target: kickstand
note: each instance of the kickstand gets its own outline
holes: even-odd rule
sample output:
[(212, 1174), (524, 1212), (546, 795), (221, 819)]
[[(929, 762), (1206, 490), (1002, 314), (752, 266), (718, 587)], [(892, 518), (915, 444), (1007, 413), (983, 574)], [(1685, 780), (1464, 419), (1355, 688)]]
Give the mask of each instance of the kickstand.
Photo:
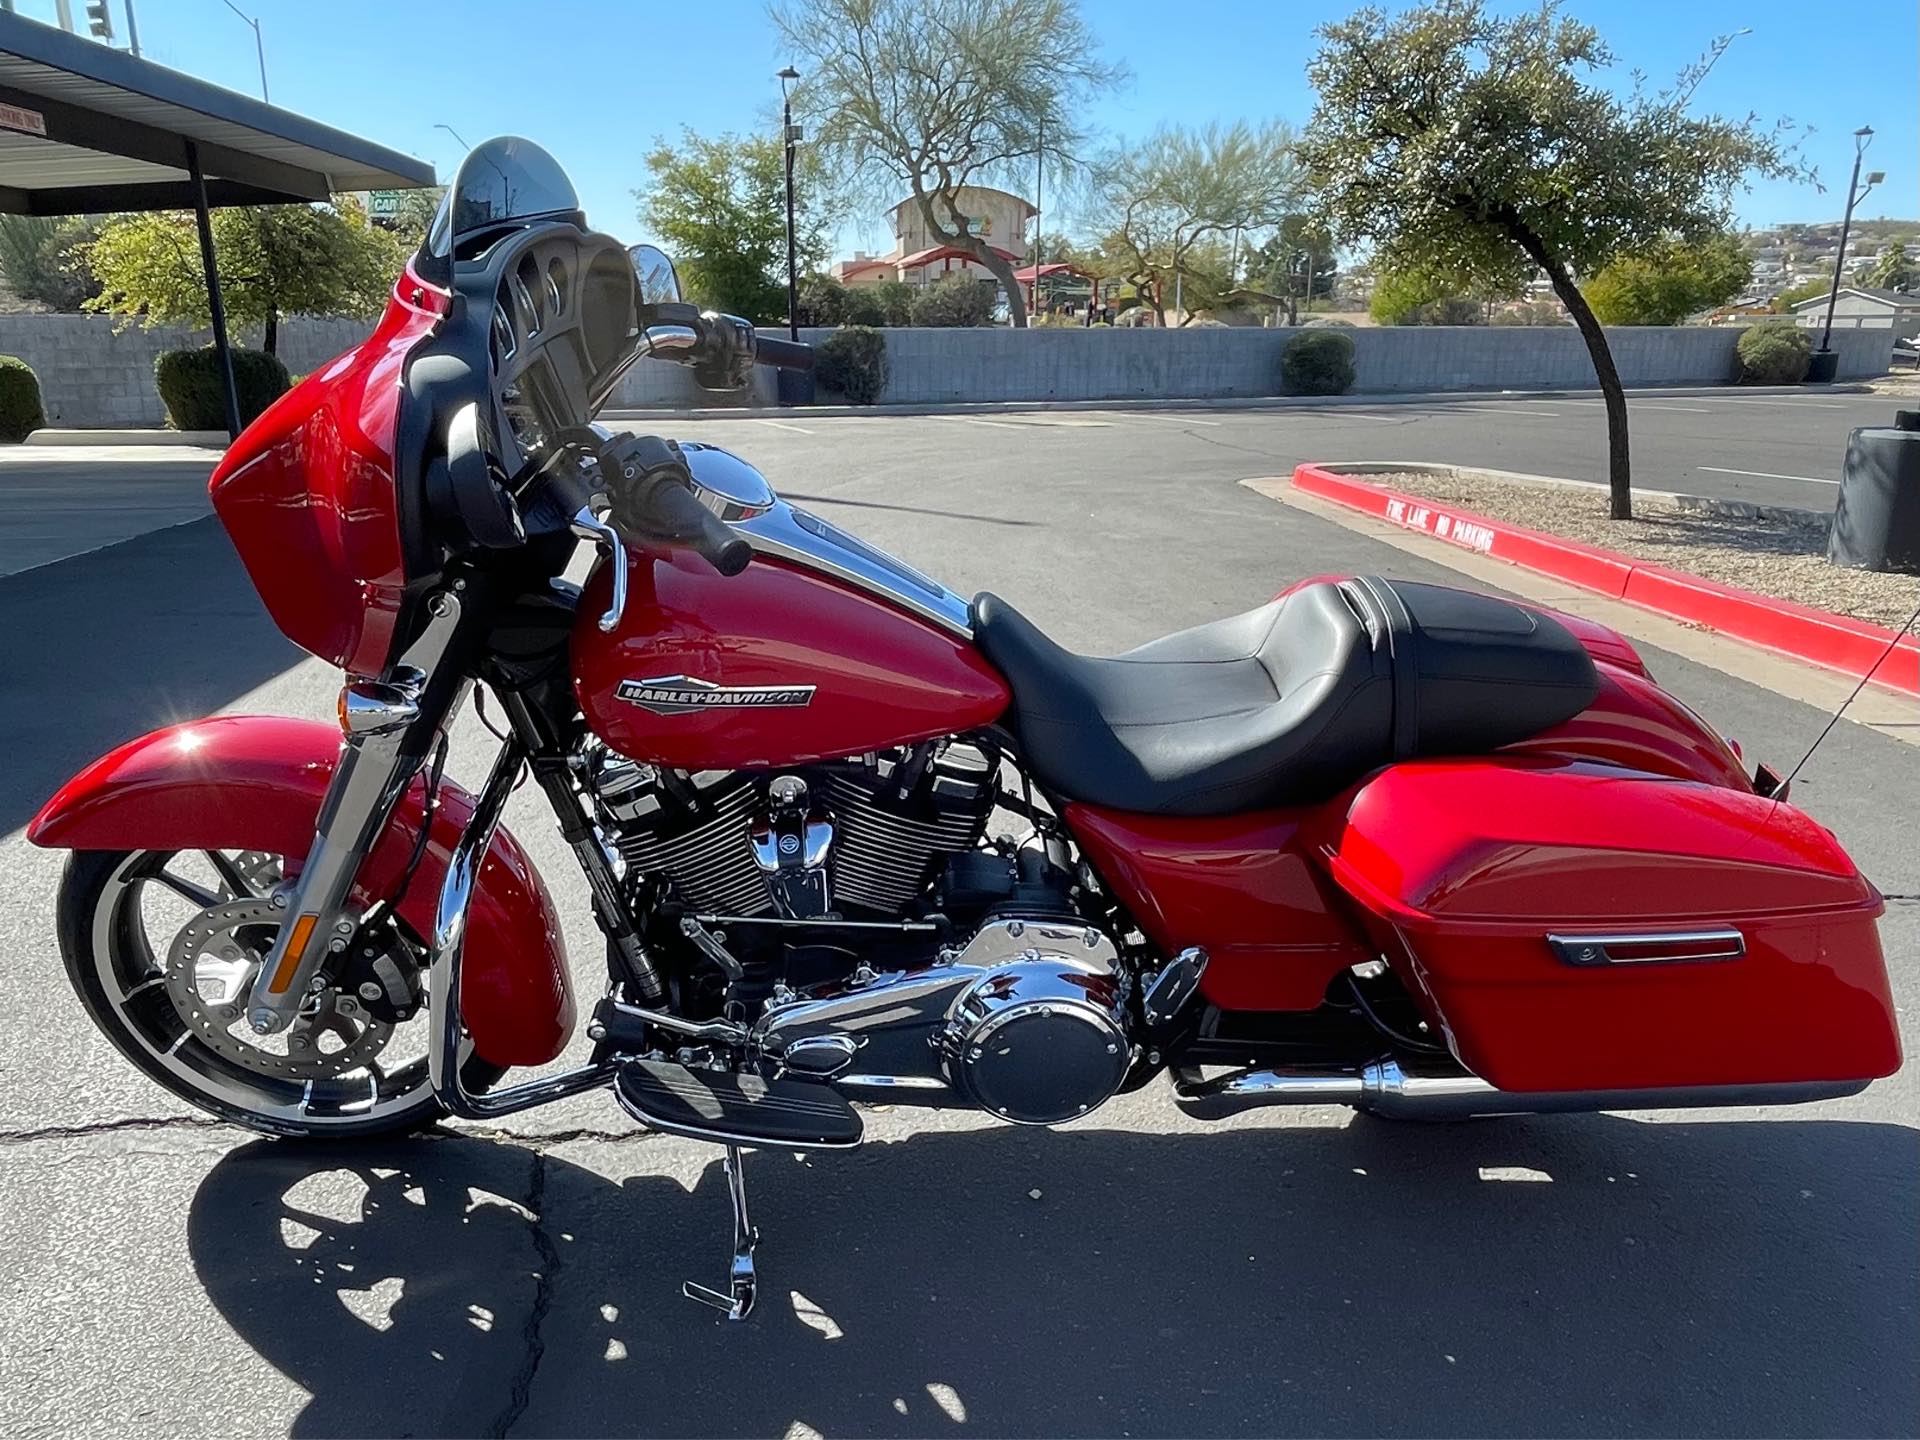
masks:
[(722, 1293), (691, 1281), (683, 1282), (683, 1293), (686, 1297), (725, 1311), (728, 1321), (746, 1320), (756, 1300), (756, 1275), (753, 1254), (759, 1238), (748, 1217), (743, 1159), (739, 1146), (727, 1145), (723, 1163), (732, 1210), (734, 1243), (729, 1278), (729, 1293)]

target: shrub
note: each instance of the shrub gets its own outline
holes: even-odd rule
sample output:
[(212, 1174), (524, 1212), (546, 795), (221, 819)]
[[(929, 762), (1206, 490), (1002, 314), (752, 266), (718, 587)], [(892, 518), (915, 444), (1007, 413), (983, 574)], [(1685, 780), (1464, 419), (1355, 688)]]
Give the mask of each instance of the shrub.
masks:
[(885, 389), (888, 378), (885, 337), (880, 331), (868, 326), (846, 326), (827, 338), (818, 348), (814, 375), (820, 387), (840, 393), (851, 404), (871, 404), (876, 402)]
[(1284, 347), (1281, 364), (1282, 374), (1286, 389), (1293, 393), (1313, 395), (1332, 395), (1345, 393), (1354, 381), (1354, 340), (1338, 329), (1304, 330), (1291, 338)]
[(849, 288), (841, 324), (871, 327), (883, 326), (889, 323), (885, 306), (873, 287)]
[(893, 278), (870, 288), (882, 309), (884, 318), (880, 323), (890, 326), (907, 326), (912, 324), (911, 310), (915, 292), (914, 287)]
[(1740, 369), (1738, 383), (1754, 385), (1777, 385), (1798, 384), (1805, 379), (1812, 351), (1811, 332), (1792, 321), (1781, 320), (1763, 322), (1744, 330), (1735, 347)]
[(30, 366), (16, 357), (0, 355), (0, 442), (21, 443), (31, 433), (46, 423), (37, 376)]
[[(227, 424), (223, 373), (217, 351), (210, 348), (165, 351), (155, 361), (156, 387), (167, 411), (170, 426), (179, 431), (225, 430)], [(275, 356), (251, 349), (233, 348), (232, 359), (242, 425), (247, 425), (290, 388), (290, 376), (284, 364)]]
[(910, 310), (911, 323), (916, 326), (933, 327), (969, 327), (984, 326), (991, 323), (995, 303), (996, 287), (994, 283), (963, 276), (950, 276), (917, 291), (912, 300)]
[(99, 294), (101, 287), (85, 261), (86, 246), (97, 236), (93, 219), (84, 216), (56, 218), (20, 215), (0, 215), (0, 271), (19, 298), (41, 304), (61, 313), (77, 313), (86, 302)]
[(848, 318), (847, 311), (851, 293), (848, 287), (832, 276), (818, 273), (804, 277), (799, 283), (797, 294), (798, 324), (810, 327), (832, 327), (845, 323)]

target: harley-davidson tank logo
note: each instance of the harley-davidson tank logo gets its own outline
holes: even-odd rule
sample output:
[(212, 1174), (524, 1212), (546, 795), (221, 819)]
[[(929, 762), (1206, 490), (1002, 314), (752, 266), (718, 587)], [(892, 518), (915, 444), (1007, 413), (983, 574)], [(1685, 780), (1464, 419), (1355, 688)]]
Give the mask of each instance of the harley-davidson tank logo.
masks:
[(707, 710), (749, 708), (797, 708), (809, 706), (817, 688), (813, 685), (729, 687), (694, 677), (676, 675), (649, 679), (631, 679), (621, 682), (616, 692), (619, 699), (660, 715), (675, 715)]

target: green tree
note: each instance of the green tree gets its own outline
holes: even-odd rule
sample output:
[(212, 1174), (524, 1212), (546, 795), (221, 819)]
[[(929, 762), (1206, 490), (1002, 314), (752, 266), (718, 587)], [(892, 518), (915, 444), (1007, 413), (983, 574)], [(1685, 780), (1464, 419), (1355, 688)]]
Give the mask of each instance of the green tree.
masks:
[(1831, 278), (1814, 276), (1803, 280), (1779, 292), (1771, 302), (1770, 308), (1777, 313), (1787, 313), (1796, 304), (1819, 295), (1828, 294), (1831, 288)]
[[(677, 147), (660, 140), (645, 158), (651, 176), (647, 184), (634, 192), (649, 236), (673, 256), (684, 290), (695, 302), (756, 321), (784, 320), (786, 313), (785, 160), (779, 136), (699, 135), (688, 129)], [(802, 274), (824, 261), (831, 218), (809, 156), (796, 167), (796, 256)]]
[(1236, 230), (1258, 230), (1279, 224), (1300, 199), (1300, 176), (1293, 158), (1293, 132), (1282, 122), (1271, 122), (1258, 129), (1242, 121), (1228, 128), (1162, 127), (1140, 145), (1119, 150), (1103, 161), (1099, 203), (1105, 232), (1103, 248), (1117, 270), (1145, 296), (1162, 323), (1177, 299), (1187, 314), (1214, 305), (1231, 284), (1231, 238)]
[(76, 312), (101, 289), (84, 260), (82, 251), (97, 235), (99, 216), (46, 217), (9, 214), (0, 216), (0, 271), (18, 297), (43, 304), (58, 312)]
[(1693, 244), (1666, 236), (1648, 248), (1616, 256), (1581, 288), (1596, 317), (1607, 325), (1675, 325), (1693, 314), (1736, 298), (1747, 287), (1752, 275), (1752, 256), (1736, 235), (1724, 233)]
[(1318, 217), (1297, 212), (1283, 217), (1274, 232), (1248, 258), (1246, 284), (1265, 293), (1287, 297), (1288, 324), (1297, 324), (1302, 301), (1310, 312), (1314, 301), (1331, 298), (1338, 273), (1332, 237)]
[[(261, 325), (264, 351), (276, 353), (279, 318), (296, 314), (371, 317), (379, 312), (407, 256), (398, 239), (370, 224), (357, 204), (342, 198), (334, 206), (284, 205), (218, 209), (212, 217), (216, 256), (229, 323), (237, 327)], [(113, 217), (84, 254), (103, 289), (86, 307), (140, 320), (143, 325), (181, 324), (204, 329), (211, 320), (194, 218), (185, 212), (150, 212)]]
[(1114, 83), (1122, 72), (1096, 58), (1096, 42), (1075, 0), (781, 0), (771, 14), (804, 76), (792, 97), (831, 173), (883, 200), (905, 187), (931, 238), (975, 258), (1000, 283), (1014, 326), (1026, 325), (1025, 298), (1012, 269), (973, 229), (958, 200), (962, 186), (1025, 180), (1043, 154), (1048, 176), (1060, 184), (1076, 169), (1085, 133), (1079, 120), (1089, 95)]
[(1343, 239), (1377, 241), (1387, 269), (1410, 268), (1476, 275), (1523, 260), (1543, 271), (1585, 340), (1607, 408), (1612, 516), (1631, 517), (1631, 467), (1625, 396), (1603, 329), (1574, 279), (1671, 234), (1692, 241), (1728, 228), (1732, 195), (1751, 175), (1801, 176), (1782, 129), (1689, 113), (1694, 89), (1732, 38), (1723, 39), (1664, 92), (1615, 91), (1587, 78), (1613, 61), (1594, 27), (1560, 15), (1554, 0), (1512, 18), (1489, 14), (1481, 0), (1441, 0), (1390, 17), (1375, 7), (1320, 28), (1321, 47), (1308, 68), (1318, 103), (1299, 150)]
[(1479, 325), (1487, 322), (1489, 308), (1496, 302), (1518, 298), (1525, 293), (1529, 272), (1523, 264), (1491, 265), (1476, 273), (1415, 266), (1377, 270), (1369, 306), (1373, 320), (1382, 325)]
[(1856, 273), (1856, 281), (1870, 287), (1898, 290), (1910, 289), (1920, 277), (1920, 266), (1909, 255), (1904, 243), (1896, 242), (1883, 249), (1872, 263), (1861, 267)]

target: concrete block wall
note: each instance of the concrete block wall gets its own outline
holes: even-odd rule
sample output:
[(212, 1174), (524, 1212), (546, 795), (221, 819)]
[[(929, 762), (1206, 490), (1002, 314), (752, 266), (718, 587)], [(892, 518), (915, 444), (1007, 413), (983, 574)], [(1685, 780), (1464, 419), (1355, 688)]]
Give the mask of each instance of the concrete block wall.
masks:
[[(211, 334), (170, 326), (146, 330), (133, 325), (116, 333), (111, 317), (90, 315), (19, 314), (0, 316), (0, 353), (15, 355), (30, 365), (39, 377), (48, 424), (57, 427), (147, 427), (165, 424), (165, 412), (154, 384), (154, 361), (163, 351), (209, 344)], [(280, 324), (277, 353), (294, 376), (305, 374), (362, 340), (371, 330), (370, 321), (295, 317)], [(235, 335), (235, 343), (258, 347), (260, 336), (254, 332)]]
[[(1258, 397), (1280, 393), (1280, 354), (1296, 330), (1237, 327), (1161, 330), (888, 329), (888, 403)], [(175, 327), (120, 330), (105, 316), (0, 315), (0, 352), (23, 358), (39, 376), (50, 425), (73, 427), (159, 426), (165, 415), (153, 383), (153, 361), (162, 350), (206, 343), (208, 337)], [(1357, 393), (1380, 393), (1483, 389), (1588, 389), (1595, 383), (1584, 345), (1571, 327), (1353, 327)], [(1615, 360), (1628, 387), (1723, 383), (1734, 376), (1737, 327), (1622, 327), (1609, 332)], [(775, 372), (761, 369), (750, 391), (728, 395), (701, 390), (683, 366), (643, 360), (631, 367), (610, 401), (615, 408), (773, 405)], [(368, 321), (295, 317), (280, 326), (279, 353), (294, 375), (310, 372), (366, 336)], [(1889, 368), (1893, 332), (1885, 328), (1834, 331), (1841, 379), (1881, 374)], [(832, 331), (809, 328), (801, 338), (818, 345)]]

